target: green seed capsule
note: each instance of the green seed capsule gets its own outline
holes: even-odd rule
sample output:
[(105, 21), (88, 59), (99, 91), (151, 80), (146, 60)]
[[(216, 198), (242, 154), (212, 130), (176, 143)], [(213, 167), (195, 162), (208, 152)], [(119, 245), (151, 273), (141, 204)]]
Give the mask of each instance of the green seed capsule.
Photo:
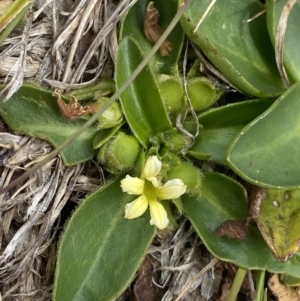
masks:
[(180, 151), (188, 146), (188, 142), (176, 129), (172, 129), (168, 131), (161, 134), (160, 133), (160, 138), (163, 143), (167, 148), (173, 152), (180, 152)]
[(187, 184), (187, 193), (189, 193), (195, 195), (201, 195), (201, 185), (203, 176), (200, 170), (189, 163), (180, 161), (180, 163), (176, 166), (172, 166), (167, 172), (166, 176), (166, 180), (177, 179), (182, 179), (185, 184), (186, 186)]
[[(100, 116), (98, 120), (100, 129), (104, 129), (111, 128), (121, 123), (123, 119), (123, 116), (121, 108), (118, 102), (114, 102), (109, 108), (105, 110), (103, 114)], [(101, 97), (96, 103), (95, 105), (99, 106), (99, 110), (107, 101), (109, 99), (105, 97)]]
[(166, 108), (169, 113), (176, 112), (180, 111), (184, 105), (183, 92), (182, 84), (180, 80), (177, 78), (170, 76), (164, 75), (160, 75), (158, 79), (159, 83), (159, 87), (161, 92), (162, 97), (165, 103)]
[(123, 132), (119, 132), (116, 136), (111, 139), (108, 143), (101, 147), (99, 152), (98, 157), (104, 164), (104, 168), (112, 173), (117, 174), (121, 173), (128, 169), (135, 168), (135, 163), (138, 157), (140, 151), (140, 147), (139, 143), (135, 137), (127, 134)]
[(204, 77), (196, 77), (198, 78), (193, 78), (189, 80), (187, 84), (187, 88), (188, 94), (192, 104), (193, 108), (196, 112), (201, 111), (209, 107), (215, 103), (221, 95), (223, 92), (217, 89), (209, 79)]

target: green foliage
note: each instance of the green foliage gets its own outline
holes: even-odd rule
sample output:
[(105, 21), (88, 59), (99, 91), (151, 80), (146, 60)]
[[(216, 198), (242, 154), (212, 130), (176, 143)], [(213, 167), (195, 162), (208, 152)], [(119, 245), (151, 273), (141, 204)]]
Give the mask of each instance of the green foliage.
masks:
[(197, 158), (198, 154), (209, 155), (209, 160), (215, 161), (222, 164), (226, 164), (226, 152), (231, 142), (236, 136), (248, 123), (261, 114), (275, 101), (272, 98), (267, 100), (250, 100), (211, 109), (199, 115), (199, 121), (203, 128), (201, 130), (192, 147), (188, 152), (191, 156)]
[[(153, 45), (150, 41), (148, 41), (144, 33), (144, 20), (146, 11), (150, 0), (139, 0), (123, 19), (119, 35), (121, 40), (125, 37), (131, 37), (137, 42), (143, 53), (149, 52)], [(153, 56), (149, 64), (150, 68), (154, 71), (159, 74), (176, 75), (178, 72), (177, 62), (181, 54), (183, 40), (184, 38), (184, 33), (179, 23), (177, 24), (168, 38), (169, 41), (173, 44), (174, 48), (170, 55), (167, 56), (163, 56), (158, 52)], [(159, 1), (154, 1), (154, 5), (159, 11), (160, 16), (158, 23), (163, 30), (168, 26), (176, 13), (177, 9), (175, 1)]]
[(187, 9), (183, 16), (181, 23), (184, 30), (193, 43), (195, 43), (222, 73), (240, 90), (246, 93), (260, 98), (273, 97), (282, 93), (283, 87), (279, 74), (276, 68), (275, 59), (272, 46), (269, 38), (266, 24), (265, 15), (258, 18), (251, 22), (246, 21), (264, 9), (260, 1), (252, 0), (241, 0), (230, 4), (223, 1), (217, 1), (210, 12), (205, 19), (198, 30), (194, 33), (197, 23), (211, 1), (207, 0), (200, 1), (196, 0), (191, 0)]
[[(59, 146), (64, 142), (68, 140), (71, 135), (78, 131), (84, 123), (84, 120), (70, 121), (64, 118), (60, 113), (56, 98), (49, 92), (37, 87), (27, 85), (23, 85), (18, 92), (13, 95), (10, 100), (6, 102), (0, 101), (0, 114), (3, 119), (11, 129), (18, 133), (25, 134), (47, 140), (50, 143), (55, 147)], [(91, 127), (81, 135), (71, 144), (64, 149), (61, 153), (63, 160), (66, 165), (74, 165), (85, 161), (92, 158), (96, 153), (92, 147), (92, 140), (97, 130), (95, 127)]]
[[(168, 38), (174, 49), (165, 56), (158, 50), (146, 67), (120, 96), (120, 104), (100, 119), (104, 127), (99, 131), (99, 124), (95, 124), (62, 152), (65, 163), (71, 165), (91, 159), (99, 147), (98, 158), (110, 173), (124, 173), (126, 169), (133, 176), (142, 171), (148, 156), (157, 156), (162, 162), (162, 171), (160, 175), (163, 180), (181, 179), (187, 187), (186, 194), (175, 200), (175, 205), (186, 213), (205, 245), (214, 256), (239, 266), (240, 279), (236, 279), (236, 290), (231, 295), (233, 299), (247, 269), (282, 273), (294, 284), (300, 277), (300, 256), (298, 252), (299, 204), (298, 190), (288, 191), (300, 187), (299, 149), (300, 145), (299, 110), (300, 79), (299, 30), (299, 2), (295, 5), (288, 20), (283, 50), (283, 60), (292, 86), (286, 89), (276, 66), (274, 45), (281, 12), (288, 0), (268, 0), (267, 17), (263, 14), (250, 22), (246, 22), (264, 8), (257, 0), (217, 1), (204, 19), (198, 30), (194, 31), (211, 0), (190, 0), (186, 11)], [(121, 192), (119, 177), (89, 196), (71, 217), (61, 241), (57, 266), (53, 301), (111, 300), (123, 291), (132, 279), (155, 233), (155, 228), (149, 224), (149, 213), (132, 220), (124, 219), (124, 206), (137, 197)], [(0, 102), (0, 115), (14, 131), (46, 139), (57, 147), (80, 128), (84, 120), (68, 121), (61, 116), (56, 100), (50, 93), (40, 89), (24, 85), (8, 103)], [(117, 91), (130, 78), (152, 47), (144, 32), (144, 19), (150, 0), (140, 0), (131, 9), (122, 21), (120, 32), (120, 43), (116, 57), (115, 82)], [(269, 191), (268, 199), (261, 204), (259, 217), (247, 226), (248, 235), (242, 240), (214, 235), (219, 226), (226, 221), (246, 221), (248, 216), (247, 195), (245, 188), (236, 181), (221, 174), (201, 172), (199, 161), (212, 161), (217, 165), (227, 165), (246, 182), (259, 186), (277, 189)], [(219, 100), (218, 107), (211, 108), (223, 92), (223, 87), (218, 80), (203, 79), (199, 71), (200, 63), (193, 55), (187, 54), (192, 66), (187, 72), (187, 91), (193, 108), (189, 108), (179, 64), (185, 34), (224, 75), (236, 89), (255, 99), (232, 103), (227, 94)], [(155, 0), (153, 6), (159, 10), (158, 26), (163, 31), (171, 21), (178, 7), (175, 1), (163, 1)], [(114, 89), (113, 81), (107, 80), (88, 90), (77, 92), (78, 99), (95, 99), (111, 94)], [(171, 226), (176, 227), (169, 204), (165, 203)], [(196, 129), (199, 124), (200, 130), (196, 138)], [(292, 196), (288, 201), (284, 199), (287, 194)], [(286, 261), (280, 263), (275, 257)], [(203, 111), (197, 116), (192, 113)]]
[[(165, 106), (159, 91), (158, 86), (153, 73), (150, 68), (145, 68), (131, 85), (127, 89), (120, 98), (121, 103), (125, 117), (133, 132), (145, 148), (149, 146), (149, 139), (151, 135), (154, 135), (171, 129), (171, 123), (168, 117)], [(135, 41), (128, 37), (124, 37), (120, 44), (117, 55), (116, 70), (116, 88), (120, 87), (144, 58), (144, 54)]]
[[(299, 25), (300, 3), (297, 1), (293, 7), (292, 11), (288, 18), (287, 29), (284, 36), (283, 55), (283, 60), (288, 74), (290, 78), (291, 83), (294, 83), (300, 80), (300, 58), (298, 48), (299, 50), (300, 36)], [(268, 29), (272, 43), (275, 45), (275, 38), (277, 29), (279, 21), (284, 5), (288, 2), (280, 0), (268, 0), (267, 21)]]
[(248, 214), (248, 210), (245, 189), (237, 182), (221, 174), (213, 173), (205, 173), (205, 179), (202, 184), (202, 194), (200, 198), (185, 195), (182, 198), (186, 213), (206, 246), (213, 255), (224, 261), (228, 261), (245, 268), (256, 270), (265, 270), (275, 273), (287, 273), (294, 276), (300, 276), (300, 267), (299, 263), (300, 255), (298, 252), (290, 261), (284, 262), (278, 262), (272, 254), (257, 228), (252, 223), (248, 227), (248, 234), (245, 239), (239, 240), (222, 236), (215, 236), (215, 232), (220, 225), (225, 221), (230, 220), (245, 220)]
[(135, 197), (123, 193), (120, 187), (120, 180), (116, 179), (98, 190), (88, 197), (73, 215), (69, 222), (61, 240), (56, 272), (53, 301), (106, 301), (114, 299), (124, 290), (134, 276), (137, 269), (145, 255), (155, 233), (155, 228), (150, 225), (148, 215), (132, 220), (124, 219), (124, 208), (126, 203), (132, 201)]
[(300, 209), (300, 190), (278, 190), (268, 189), (267, 198), (262, 201), (260, 210), (260, 214), (257, 220), (258, 226), (266, 241), (272, 250), (275, 257), (282, 261), (284, 261), (291, 257), (298, 249), (300, 236), (299, 231)]
[(249, 124), (239, 133), (230, 146), (228, 150), (227, 161), (230, 167), (238, 174), (248, 181), (259, 186), (291, 189), (300, 187), (299, 149), (300, 145), (299, 132), (300, 132), (299, 115), (300, 105), (298, 97), (300, 92), (300, 83), (297, 83), (287, 90), (266, 112), (259, 116)]

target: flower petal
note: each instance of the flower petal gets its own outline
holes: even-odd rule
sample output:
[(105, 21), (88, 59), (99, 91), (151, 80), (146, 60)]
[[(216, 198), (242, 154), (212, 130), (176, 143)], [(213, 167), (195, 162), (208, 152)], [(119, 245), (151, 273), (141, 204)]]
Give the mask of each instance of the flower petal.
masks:
[(186, 185), (184, 183), (181, 179), (175, 179), (168, 181), (164, 186), (156, 188), (156, 194), (159, 200), (167, 200), (174, 199), (178, 198), (185, 193), (186, 189)]
[(150, 156), (147, 160), (146, 162), (143, 170), (141, 176), (142, 179), (146, 179), (150, 181), (151, 181), (151, 178), (156, 177), (159, 173), (161, 169), (162, 164), (160, 160), (156, 157), (158, 156)]
[(159, 180), (155, 177), (148, 177), (147, 180), (150, 181), (155, 188), (157, 187), (161, 184)]
[(136, 199), (132, 202), (129, 203), (125, 205), (125, 218), (130, 219), (136, 218), (142, 215), (146, 210), (148, 206), (148, 202), (146, 197), (143, 195), (142, 195)]
[(121, 181), (121, 187), (123, 192), (128, 192), (126, 193), (136, 195), (140, 195), (143, 193), (144, 185), (144, 180), (140, 179), (136, 177), (132, 177), (128, 175), (122, 180)]
[(151, 225), (155, 225), (161, 230), (167, 227), (169, 223), (168, 216), (167, 218), (167, 213), (165, 209), (162, 204), (155, 200), (156, 201), (151, 200), (153, 201), (149, 201), (150, 211), (151, 218), (150, 223)]

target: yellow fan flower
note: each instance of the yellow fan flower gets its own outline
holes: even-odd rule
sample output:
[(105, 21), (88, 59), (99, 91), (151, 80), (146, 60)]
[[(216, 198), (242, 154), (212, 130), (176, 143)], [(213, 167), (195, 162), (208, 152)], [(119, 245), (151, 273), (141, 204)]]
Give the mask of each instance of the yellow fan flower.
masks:
[(163, 185), (160, 179), (160, 172), (162, 164), (160, 160), (156, 156), (152, 156), (147, 159), (140, 178), (134, 177), (127, 175), (121, 182), (121, 187), (124, 192), (135, 195), (139, 195), (139, 197), (125, 206), (125, 218), (130, 219), (136, 218), (142, 215), (147, 209), (149, 205), (150, 209), (150, 213), (151, 217), (150, 224), (155, 225), (160, 229), (163, 229), (167, 227), (169, 223), (166, 210), (160, 202), (160, 200), (168, 200), (177, 198), (184, 194), (186, 190), (186, 186), (181, 179), (174, 179), (169, 181)]

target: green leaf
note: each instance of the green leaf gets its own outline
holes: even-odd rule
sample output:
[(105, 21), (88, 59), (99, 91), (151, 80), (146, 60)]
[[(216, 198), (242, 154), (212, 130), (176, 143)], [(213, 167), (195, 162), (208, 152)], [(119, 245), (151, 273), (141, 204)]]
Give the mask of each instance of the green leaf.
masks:
[(96, 149), (101, 147), (113, 137), (125, 123), (124, 122), (119, 124), (114, 127), (106, 129), (104, 129), (98, 132), (95, 136), (93, 140), (93, 148)]
[[(148, 53), (151, 49), (153, 45), (150, 41), (148, 41), (144, 33), (144, 20), (149, 0), (139, 0), (130, 10), (122, 21), (120, 32), (120, 37), (121, 39), (127, 36), (134, 38), (144, 53)], [(178, 73), (177, 66), (177, 62), (181, 52), (183, 42), (184, 34), (180, 24), (177, 24), (168, 38), (169, 41), (173, 44), (174, 48), (169, 56), (162, 56), (159, 51), (153, 56), (149, 64), (150, 67), (158, 73), (169, 74), (169, 75)], [(156, 0), (154, 3), (154, 7), (158, 9), (160, 15), (158, 24), (162, 29), (166, 28), (173, 18), (177, 11), (177, 5), (176, 1), (162, 1)]]
[(228, 165), (239, 175), (246, 180), (256, 185), (266, 187), (293, 189), (299, 188), (300, 184), (300, 151), (300, 127), (299, 118), (300, 104), (299, 100), (300, 86), (299, 82), (290, 88), (265, 112), (244, 128), (231, 144), (228, 150), (227, 159)]
[(63, 95), (64, 97), (69, 99), (70, 100), (74, 97), (76, 98), (78, 102), (90, 99), (96, 99), (101, 97), (106, 96), (115, 92), (115, 84), (113, 79), (104, 77), (98, 80), (98, 82), (92, 86), (88, 86), (80, 89), (72, 90), (68, 92)]
[[(197, 24), (203, 14), (212, 0), (191, 0), (181, 20), (182, 27), (188, 36), (204, 53), (221, 72), (239, 89), (245, 93), (251, 95), (261, 98), (272, 97), (276, 96), (282, 93), (284, 89), (279, 73), (276, 66), (274, 51), (268, 35), (266, 24), (265, 15), (260, 16), (251, 22), (246, 21), (264, 9), (263, 5), (259, 1), (253, 0), (240, 0), (235, 2), (229, 1), (217, 1), (196, 32), (194, 33)], [(180, 4), (184, 0), (179, 0)]]
[(248, 228), (249, 232), (247, 236), (244, 240), (238, 240), (222, 236), (216, 237), (214, 234), (217, 228), (224, 222), (228, 220), (241, 220), (246, 219), (248, 212), (245, 189), (236, 181), (221, 174), (213, 173), (206, 173), (202, 186), (202, 196), (198, 198), (185, 195), (182, 198), (186, 213), (204, 243), (211, 253), (223, 261), (230, 262), (242, 267), (252, 270), (252, 269), (267, 270), (274, 273), (288, 273), (296, 277), (300, 275), (300, 255), (298, 252), (290, 261), (284, 262), (278, 262), (272, 254), (257, 228), (254, 224), (250, 224)]
[[(64, 142), (82, 126), (85, 122), (84, 120), (70, 121), (66, 120), (61, 114), (55, 97), (53, 97), (51, 93), (39, 88), (27, 85), (23, 85), (7, 102), (0, 101), (0, 115), (9, 127), (15, 132), (40, 138), (46, 140), (55, 147), (59, 146)], [(74, 165), (92, 158), (96, 154), (92, 147), (92, 139), (96, 132), (95, 128), (91, 127), (86, 132), (81, 135), (70, 145), (65, 148), (61, 153), (63, 160), (66, 165)]]
[(268, 109), (270, 105), (274, 102), (274, 99), (267, 99), (261, 100), (252, 100), (231, 104), (217, 108), (214, 108), (199, 115), (199, 122), (203, 127), (197, 137), (193, 146), (188, 153), (193, 157), (197, 158), (197, 154), (204, 154), (211, 155), (210, 160), (223, 164), (226, 164), (226, 157), (225, 155), (228, 147), (236, 136), (248, 123)]
[(300, 190), (278, 190), (268, 189), (267, 198), (262, 201), (260, 209), (260, 213), (257, 222), (261, 233), (272, 250), (275, 257), (279, 260), (284, 261), (292, 256), (297, 250), (298, 252), (300, 236), (299, 232), (300, 220)]
[(63, 235), (60, 246), (56, 271), (53, 301), (108, 301), (114, 299), (128, 286), (145, 255), (155, 233), (155, 227), (151, 226), (149, 213), (133, 220), (124, 219), (124, 210), (125, 204), (131, 201), (136, 197), (122, 192), (118, 178), (89, 196), (77, 210), (72, 217)]
[(283, 274), (282, 276), (281, 274), (281, 278), (280, 280), (289, 286), (300, 286), (300, 278), (294, 277), (287, 274)]
[[(123, 112), (132, 131), (145, 148), (148, 146), (150, 136), (170, 130), (172, 126), (167, 114), (166, 109), (159, 91), (157, 83), (150, 68), (144, 68), (142, 71), (134, 81), (125, 91), (120, 98), (120, 102), (123, 109)], [(129, 77), (143, 59), (144, 56), (137, 44), (133, 39), (126, 37), (121, 42), (118, 49), (116, 61), (116, 74), (115, 72), (116, 87), (119, 88)]]
[[(284, 38), (283, 51), (283, 58), (285, 67), (288, 74), (292, 83), (294, 83), (300, 80), (300, 56), (299, 52), (300, 36), (300, 30), (299, 32), (300, 22), (299, 16), (300, 14), (300, 3), (296, 2), (288, 18), (287, 26)], [(273, 45), (275, 45), (275, 37), (279, 21), (283, 8), (288, 1), (269, 0), (267, 8), (267, 23), (269, 32)]]

